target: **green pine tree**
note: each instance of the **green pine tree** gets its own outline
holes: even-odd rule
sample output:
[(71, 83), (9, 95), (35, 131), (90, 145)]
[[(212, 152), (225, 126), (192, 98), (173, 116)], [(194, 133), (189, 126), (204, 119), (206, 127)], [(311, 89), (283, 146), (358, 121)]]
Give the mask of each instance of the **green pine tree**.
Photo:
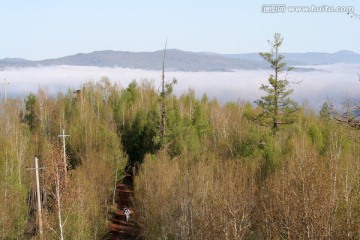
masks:
[(288, 72), (292, 70), (292, 68), (287, 66), (285, 62), (281, 62), (285, 57), (279, 54), (279, 49), (282, 44), (283, 39), (279, 33), (275, 33), (273, 41), (268, 41), (271, 47), (271, 51), (264, 53), (260, 52), (259, 54), (263, 59), (269, 63), (274, 72), (268, 77), (269, 85), (261, 84), (263, 85), (259, 88), (267, 93), (267, 95), (254, 102), (262, 109), (261, 114), (255, 119), (259, 124), (270, 127), (275, 134), (278, 130), (280, 125), (289, 124), (294, 123), (294, 114), (299, 108), (297, 103), (289, 97), (294, 90), (289, 89), (289, 81), (280, 77), (283, 72)]

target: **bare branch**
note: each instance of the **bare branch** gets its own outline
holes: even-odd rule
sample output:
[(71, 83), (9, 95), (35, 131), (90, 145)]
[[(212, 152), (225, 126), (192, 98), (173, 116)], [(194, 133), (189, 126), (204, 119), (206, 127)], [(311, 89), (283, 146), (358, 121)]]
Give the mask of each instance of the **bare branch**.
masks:
[(346, 124), (351, 127), (356, 129), (360, 129), (360, 116), (358, 112), (360, 106), (354, 106), (348, 98), (343, 104), (343, 109), (345, 110), (341, 111), (341, 112), (334, 107), (333, 104), (329, 104), (330, 112), (334, 119), (335, 120), (340, 123)]
[(289, 83), (299, 85), (303, 82), (303, 80), (300, 80), (296, 81), (289, 81)]

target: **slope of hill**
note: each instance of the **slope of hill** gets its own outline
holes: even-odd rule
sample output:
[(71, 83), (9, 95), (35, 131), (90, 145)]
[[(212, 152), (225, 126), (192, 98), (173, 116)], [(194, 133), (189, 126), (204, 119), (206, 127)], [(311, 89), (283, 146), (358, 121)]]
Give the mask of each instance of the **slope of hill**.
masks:
[[(34, 61), (18, 58), (7, 58), (0, 60), (0, 69), (11, 67), (31, 67), (60, 65), (83, 66), (116, 67), (151, 70), (160, 70), (162, 66), (163, 56), (163, 50), (152, 52), (130, 52), (106, 50), (104, 51), (97, 51), (90, 53), (81, 53), (74, 55), (53, 59), (49, 59), (38, 61)], [(192, 52), (173, 49), (169, 49), (166, 53), (166, 70), (173, 71), (191, 71), (195, 72), (200, 71), (231, 71), (235, 69), (244, 69), (249, 70), (264, 69), (268, 69), (268, 64), (259, 57), (258, 53), (234, 54), (223, 54), (199, 52)], [(287, 63), (291, 65), (312, 65), (341, 63), (360, 63), (360, 54), (349, 51), (340, 51), (335, 53), (284, 53)], [(315, 69), (309, 68), (298, 68), (297, 71), (310, 71)]]
[[(293, 65), (323, 65), (339, 63), (360, 63), (360, 54), (351, 51), (343, 50), (344, 51), (339, 51), (335, 53), (307, 52), (309, 53), (283, 53), (287, 63)], [(222, 55), (231, 58), (247, 60), (258, 61), (262, 61), (258, 53), (247, 53), (245, 54), (234, 54)]]

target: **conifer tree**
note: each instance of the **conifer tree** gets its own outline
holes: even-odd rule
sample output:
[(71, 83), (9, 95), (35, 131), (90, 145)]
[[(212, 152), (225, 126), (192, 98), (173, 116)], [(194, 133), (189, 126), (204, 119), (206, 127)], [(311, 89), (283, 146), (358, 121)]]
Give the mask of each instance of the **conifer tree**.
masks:
[(325, 122), (327, 122), (330, 118), (331, 114), (330, 116), (330, 108), (328, 103), (326, 102), (324, 102), (321, 108), (320, 113), (320, 119)]
[(254, 102), (262, 109), (261, 114), (255, 119), (259, 124), (270, 127), (275, 134), (278, 130), (280, 125), (289, 124), (294, 123), (294, 114), (299, 108), (297, 103), (289, 97), (293, 91), (293, 90), (289, 88), (289, 82), (285, 76), (282, 80), (282, 73), (291, 71), (292, 67), (287, 67), (286, 63), (281, 61), (285, 58), (279, 54), (279, 49), (282, 44), (283, 39), (279, 33), (275, 33), (273, 41), (268, 41), (271, 48), (270, 52), (260, 52), (259, 54), (263, 59), (269, 63), (274, 72), (268, 78), (269, 85), (261, 84), (263, 85), (259, 88), (267, 93), (267, 95)]

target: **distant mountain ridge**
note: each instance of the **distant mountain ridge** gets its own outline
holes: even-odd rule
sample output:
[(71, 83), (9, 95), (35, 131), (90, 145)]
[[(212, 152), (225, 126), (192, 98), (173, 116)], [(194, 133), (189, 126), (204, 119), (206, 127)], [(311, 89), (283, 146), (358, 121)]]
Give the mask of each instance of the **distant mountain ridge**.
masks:
[[(118, 67), (135, 69), (154, 70), (162, 70), (163, 52), (162, 50), (151, 52), (134, 52), (105, 50), (103, 51), (97, 51), (89, 53), (81, 53), (54, 59), (48, 59), (37, 61), (32, 61), (20, 58), (7, 58), (0, 60), (0, 69), (12, 67), (29, 67), (52, 66), (62, 65), (79, 66)], [(232, 54), (223, 54), (204, 52), (196, 52), (184, 51), (176, 49), (168, 49), (166, 52), (165, 66), (167, 71), (227, 71), (232, 71), (236, 69), (254, 70), (259, 69), (268, 69), (269, 65), (260, 57), (258, 53)], [(301, 53), (283, 53), (286, 62), (290, 65), (306, 66), (307, 65), (322, 65), (338, 63), (360, 63), (360, 54), (350, 51), (343, 50), (335, 53), (321, 53), (317, 52)], [(310, 71), (315, 69), (305, 67), (296, 69), (299, 71)]]
[[(346, 50), (342, 50), (334, 53), (311, 52), (301, 53), (280, 53), (285, 57), (285, 61), (290, 65), (304, 65), (302, 66), (311, 65), (324, 65), (338, 63), (360, 63), (360, 54), (350, 51)], [(246, 53), (242, 54), (220, 54), (229, 58), (244, 59), (249, 60), (262, 61), (262, 60), (258, 53)]]

